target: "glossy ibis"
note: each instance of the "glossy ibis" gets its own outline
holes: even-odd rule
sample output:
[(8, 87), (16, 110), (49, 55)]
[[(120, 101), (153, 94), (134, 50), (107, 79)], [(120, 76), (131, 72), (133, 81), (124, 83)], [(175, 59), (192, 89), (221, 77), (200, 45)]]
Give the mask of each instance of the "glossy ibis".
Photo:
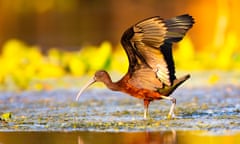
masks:
[(172, 43), (180, 41), (191, 27), (194, 23), (194, 19), (190, 15), (186, 14), (169, 19), (163, 19), (158, 16), (148, 18), (137, 23), (125, 31), (121, 39), (121, 43), (124, 49), (127, 54), (129, 62), (129, 66), (128, 71), (120, 80), (116, 82), (112, 82), (111, 78), (107, 72), (103, 70), (97, 71), (94, 76), (79, 92), (76, 98), (77, 101), (82, 92), (89, 86), (95, 82), (102, 82), (110, 89), (114, 91), (120, 91), (128, 94), (137, 98), (143, 99), (144, 103), (144, 118), (147, 118), (148, 114), (148, 107), (150, 103), (154, 100), (166, 99), (171, 101), (172, 103), (168, 116), (169, 118), (174, 117), (174, 108), (176, 103), (176, 99), (169, 96), (177, 87), (190, 77), (189, 74), (184, 76), (180, 78), (176, 78), (175, 73), (175, 69), (174, 62), (172, 54)]

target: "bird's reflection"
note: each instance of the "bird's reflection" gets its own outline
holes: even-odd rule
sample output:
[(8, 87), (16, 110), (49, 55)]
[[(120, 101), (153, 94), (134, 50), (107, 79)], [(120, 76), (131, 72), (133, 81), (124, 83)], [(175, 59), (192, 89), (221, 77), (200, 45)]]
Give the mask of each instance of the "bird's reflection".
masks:
[(81, 138), (81, 136), (78, 136), (78, 140), (77, 143), (80, 144), (84, 144), (84, 142)]
[(176, 139), (177, 135), (175, 130), (170, 130), (172, 131), (148, 132), (150, 131), (140, 132), (92, 132), (80, 133), (77, 138), (77, 142), (78, 144), (93, 143), (102, 143), (109, 144), (114, 143), (133, 144), (175, 144), (177, 143)]

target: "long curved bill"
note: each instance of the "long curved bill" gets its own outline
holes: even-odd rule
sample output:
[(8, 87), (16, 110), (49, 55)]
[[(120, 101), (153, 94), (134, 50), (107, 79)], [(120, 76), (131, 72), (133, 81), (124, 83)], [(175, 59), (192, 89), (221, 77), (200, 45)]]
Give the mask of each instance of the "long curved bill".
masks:
[(97, 81), (93, 78), (91, 79), (90, 79), (88, 83), (86, 83), (78, 93), (76, 97), (76, 101), (78, 101), (79, 98), (83, 91), (91, 85)]

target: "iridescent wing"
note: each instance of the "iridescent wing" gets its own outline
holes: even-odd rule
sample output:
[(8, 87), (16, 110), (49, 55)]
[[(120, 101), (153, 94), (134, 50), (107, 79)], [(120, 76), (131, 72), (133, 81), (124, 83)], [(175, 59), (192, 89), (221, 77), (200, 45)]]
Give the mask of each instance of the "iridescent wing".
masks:
[[(142, 79), (147, 79), (148, 75), (145, 75), (146, 78), (141, 74), (140, 74), (139, 70), (143, 68), (148, 68), (148, 74), (152, 72), (159, 81), (167, 86), (171, 86), (174, 80), (176, 79), (175, 74), (175, 70), (173, 58), (172, 53), (172, 43), (180, 41), (186, 33), (192, 26), (194, 22), (193, 18), (188, 15), (182, 15), (166, 20), (165, 20), (157, 16), (146, 19), (136, 24), (124, 32), (122, 37), (121, 42), (128, 56), (129, 62), (129, 67), (128, 72), (135, 78)], [(138, 81), (143, 81), (141, 80), (132, 80), (136, 85)], [(148, 89), (152, 87), (145, 84)]]

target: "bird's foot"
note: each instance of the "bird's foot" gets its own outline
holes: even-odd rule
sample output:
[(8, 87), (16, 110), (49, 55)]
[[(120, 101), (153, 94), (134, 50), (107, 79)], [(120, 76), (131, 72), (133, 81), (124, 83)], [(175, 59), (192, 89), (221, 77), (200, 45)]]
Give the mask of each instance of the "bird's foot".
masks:
[(148, 109), (144, 109), (144, 119), (146, 120), (150, 118), (150, 116), (148, 112)]
[(176, 99), (172, 97), (162, 96), (161, 97), (161, 98), (169, 100), (173, 103), (172, 104), (170, 108), (170, 110), (168, 114), (167, 119), (174, 119), (175, 117), (174, 111), (176, 103)]
[(167, 115), (167, 119), (170, 119), (168, 120), (173, 119), (175, 118), (175, 114), (174, 113), (170, 113)]
[(150, 101), (148, 100), (144, 100), (144, 118), (145, 120), (149, 118), (150, 116), (149, 115), (148, 108)]
[(146, 120), (148, 117), (144, 112), (144, 119)]

